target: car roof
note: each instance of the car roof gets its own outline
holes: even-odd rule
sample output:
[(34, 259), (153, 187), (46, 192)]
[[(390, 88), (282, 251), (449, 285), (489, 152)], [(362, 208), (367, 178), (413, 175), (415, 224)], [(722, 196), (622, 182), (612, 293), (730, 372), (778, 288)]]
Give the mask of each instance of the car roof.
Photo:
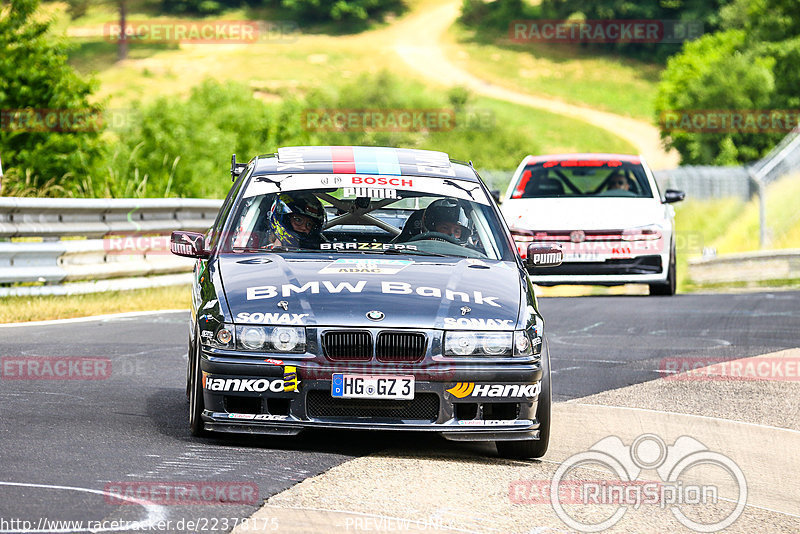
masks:
[(642, 160), (641, 156), (626, 154), (602, 153), (570, 153), (566, 154), (559, 154), (532, 156), (532, 155), (527, 156), (523, 161), (525, 165), (538, 163), (546, 161), (562, 161), (569, 160), (586, 161), (590, 160), (601, 161), (611, 161), (615, 160), (635, 164), (641, 164)]
[(279, 148), (277, 153), (256, 156), (254, 175), (281, 173), (326, 173), (422, 176), (452, 178), (478, 182), (477, 175), (471, 164), (453, 160), (444, 152), (404, 148), (349, 146), (301, 146)]

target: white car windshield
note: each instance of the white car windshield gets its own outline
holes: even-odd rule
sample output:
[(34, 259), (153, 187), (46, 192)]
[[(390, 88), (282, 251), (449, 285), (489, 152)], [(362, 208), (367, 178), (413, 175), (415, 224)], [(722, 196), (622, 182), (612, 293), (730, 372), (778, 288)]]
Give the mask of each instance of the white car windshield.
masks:
[(511, 199), (564, 197), (652, 197), (652, 192), (642, 165), (621, 161), (557, 160), (536, 163), (525, 167), (519, 178), (511, 195)]
[(232, 210), (227, 236), (222, 242), (223, 252), (250, 253), (304, 251), (431, 255), (502, 260), (511, 260), (514, 255), (496, 211), (477, 182), (437, 177), (293, 174), (258, 176), (251, 178), (236, 207)]

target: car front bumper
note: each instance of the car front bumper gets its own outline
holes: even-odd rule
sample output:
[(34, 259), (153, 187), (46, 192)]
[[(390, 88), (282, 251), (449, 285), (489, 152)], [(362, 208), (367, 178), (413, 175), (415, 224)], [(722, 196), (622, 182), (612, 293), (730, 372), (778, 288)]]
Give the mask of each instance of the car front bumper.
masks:
[[(204, 386), (209, 378), (252, 378), (273, 381), (282, 380), (285, 366), (296, 367), (299, 383), (296, 391), (274, 391), (252, 392), (203, 390), (205, 407), (202, 417), (206, 429), (211, 431), (256, 434), (294, 435), (308, 428), (368, 430), (433, 431), (450, 440), (473, 441), (539, 439), (539, 423), (535, 417), (542, 376), (540, 363), (506, 364), (455, 364), (451, 361), (429, 364), (423, 369), (410, 365), (381, 366), (373, 364), (340, 363), (283, 359), (283, 365), (271, 365), (258, 361), (233, 359), (203, 352), (201, 363)], [(332, 374), (339, 372), (369, 375), (413, 375), (415, 379), (414, 400), (364, 399), (344, 399), (331, 396)], [(521, 396), (486, 396), (464, 395), (463, 391), (448, 392), (459, 384), (488, 385), (495, 386), (528, 385)]]

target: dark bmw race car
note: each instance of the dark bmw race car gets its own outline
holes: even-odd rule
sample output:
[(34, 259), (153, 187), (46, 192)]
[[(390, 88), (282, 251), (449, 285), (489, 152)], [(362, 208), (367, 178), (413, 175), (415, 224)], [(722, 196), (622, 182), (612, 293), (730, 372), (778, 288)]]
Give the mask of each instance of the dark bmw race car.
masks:
[(207, 431), (293, 435), (308, 427), (389, 430), (435, 431), (452, 440), (495, 440), (501, 456), (520, 458), (544, 456), (548, 443), (551, 405), (549, 355), (535, 296), (525, 269), (559, 264), (562, 251), (554, 246), (532, 246), (524, 264), (490, 194), (471, 165), (452, 161), (445, 153), (406, 149), (349, 147), (291, 147), (231, 167), (235, 182), (208, 233), (173, 232), (171, 250), (177, 254), (196, 258), (187, 388), (191, 432), (198, 436)]

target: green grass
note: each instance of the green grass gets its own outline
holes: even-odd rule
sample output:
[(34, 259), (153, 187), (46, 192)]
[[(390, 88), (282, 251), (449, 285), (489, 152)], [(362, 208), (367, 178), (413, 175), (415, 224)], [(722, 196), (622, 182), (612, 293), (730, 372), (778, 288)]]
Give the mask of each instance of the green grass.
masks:
[[(796, 285), (796, 281), (788, 280), (755, 283), (696, 285), (688, 278), (688, 258), (701, 256), (703, 247), (715, 248), (718, 254), (729, 254), (759, 250), (759, 210), (757, 197), (746, 203), (734, 198), (703, 201), (688, 201), (676, 207), (676, 226), (679, 244), (677, 261), (679, 287), (682, 292), (696, 289), (726, 287), (767, 287)], [(770, 185), (767, 189), (766, 197), (768, 236), (767, 249), (800, 248), (800, 212), (797, 208), (797, 200), (800, 196), (800, 175), (786, 178)]]
[(135, 311), (189, 308), (191, 303), (189, 286), (172, 286), (166, 287), (65, 296), (11, 297), (0, 298), (0, 323), (5, 323), (59, 319)]
[(636, 118), (652, 121), (654, 116), (654, 103), (661, 66), (631, 59), (599, 54), (595, 51), (586, 51), (575, 45), (517, 44), (508, 40), (506, 33), (499, 33), (491, 38), (456, 23), (449, 32), (448, 56), (452, 61), (492, 82), (518, 91), (552, 96), (565, 101)]
[[(767, 248), (773, 249), (788, 248), (800, 248), (800, 210), (798, 210), (798, 200), (800, 196), (800, 176), (782, 179), (767, 187), (766, 198)], [(744, 207), (725, 233), (712, 242), (719, 255), (759, 249), (759, 210), (758, 199), (754, 198)]]

